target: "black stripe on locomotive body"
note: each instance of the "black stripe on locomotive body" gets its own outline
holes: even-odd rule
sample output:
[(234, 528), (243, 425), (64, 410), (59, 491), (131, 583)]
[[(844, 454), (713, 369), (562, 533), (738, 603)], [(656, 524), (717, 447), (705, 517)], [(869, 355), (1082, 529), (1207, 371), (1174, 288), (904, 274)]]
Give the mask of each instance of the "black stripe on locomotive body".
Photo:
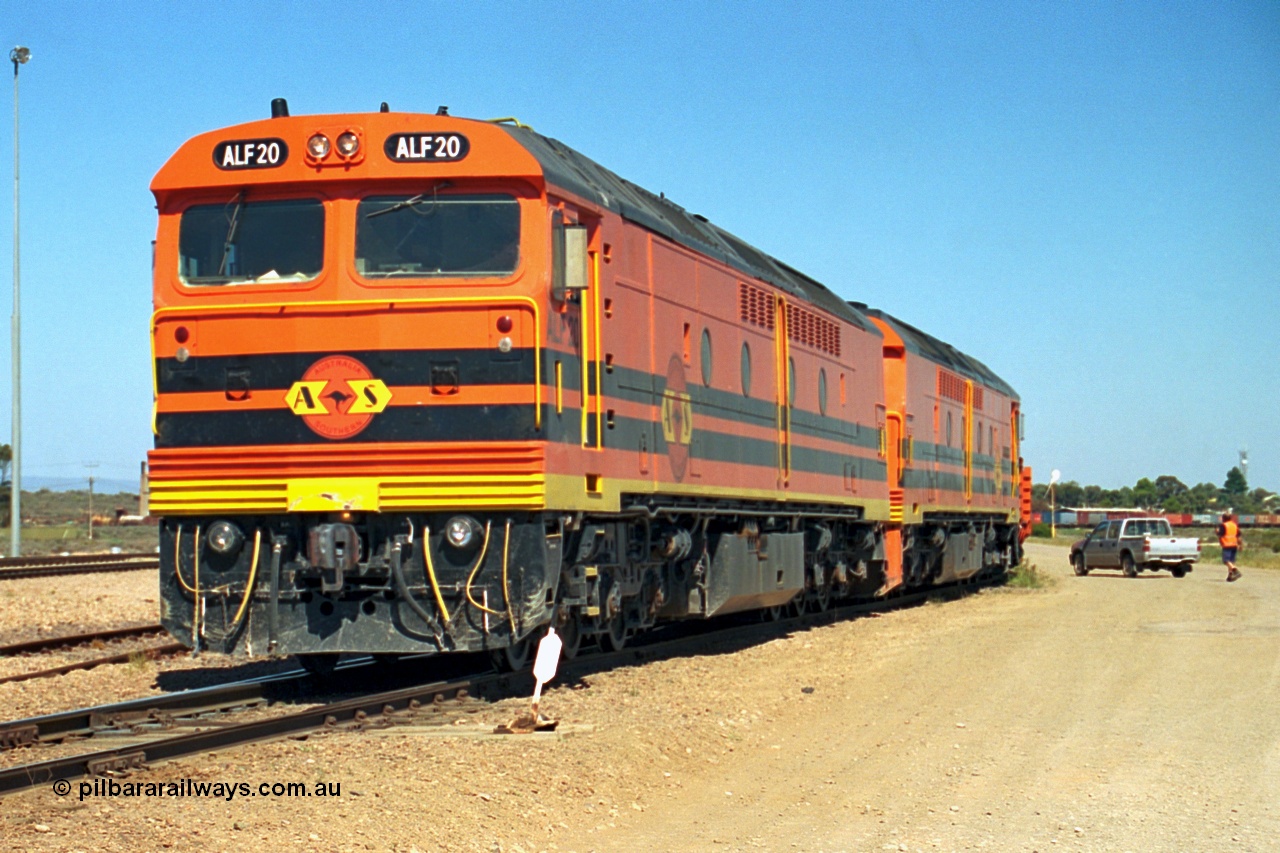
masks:
[[(341, 352), (360, 361), (389, 386), (431, 386), (433, 368), (456, 368), (460, 380), (472, 385), (533, 384), (535, 380), (534, 351), (530, 348), (514, 348), (508, 353), (476, 349), (370, 350)], [(158, 392), (164, 394), (225, 391), (229, 379), (228, 371), (250, 371), (239, 375), (249, 392), (286, 391), (318, 360), (335, 353), (326, 351), (193, 357), (183, 363), (173, 358), (156, 358), (155, 365)]]
[[(409, 441), (499, 441), (539, 439), (568, 444), (582, 443), (578, 409), (556, 413), (553, 405), (543, 402), (542, 431), (537, 430), (533, 410), (528, 404), (446, 405), (423, 407), (390, 407), (346, 443)], [(247, 409), (243, 411), (164, 412), (156, 417), (156, 448), (308, 444), (323, 445), (332, 441), (313, 432), (296, 414), (284, 409)], [(483, 350), (356, 351), (345, 353), (368, 365), (387, 385), (430, 385), (433, 366), (456, 366), (458, 385), (533, 385), (533, 350), (525, 349), (502, 354)], [(236, 393), (282, 395), (323, 353), (294, 353), (156, 360), (159, 389), (180, 401), (180, 394), (225, 391), (229, 371), (235, 371), (244, 384)], [(690, 453), (697, 459), (771, 468), (777, 464), (777, 442), (696, 427)], [(698, 420), (708, 417), (773, 429), (778, 411), (775, 403), (703, 386), (687, 388)], [(852, 452), (878, 448), (878, 429), (794, 408), (790, 414), (793, 433), (843, 444)], [(819, 473), (839, 471), (846, 460), (855, 466), (857, 479), (884, 479), (884, 461), (854, 457), (801, 445), (793, 447), (792, 464), (795, 470)], [(616, 367), (604, 381), (610, 398), (657, 406), (666, 388), (666, 376)], [(634, 448), (642, 435), (649, 439), (656, 454), (669, 452), (658, 422), (619, 416), (602, 435), (603, 447)], [(577, 371), (569, 371), (564, 389), (576, 393), (580, 384)], [(546, 351), (543, 376), (560, 352)]]

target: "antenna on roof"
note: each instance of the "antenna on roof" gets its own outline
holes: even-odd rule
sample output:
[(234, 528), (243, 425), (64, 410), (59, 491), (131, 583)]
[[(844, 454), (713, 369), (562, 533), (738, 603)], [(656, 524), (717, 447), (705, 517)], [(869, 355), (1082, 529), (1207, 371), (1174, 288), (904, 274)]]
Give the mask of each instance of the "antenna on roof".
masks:
[(389, 106), (386, 101), (381, 102), (379, 112), (382, 113), (389, 113)]
[(448, 106), (442, 105), (438, 107), (436, 114), (438, 116), (448, 116), (449, 114), (448, 110), (449, 110)]
[(289, 117), (289, 110), (286, 98), (276, 98), (271, 101), (271, 118)]

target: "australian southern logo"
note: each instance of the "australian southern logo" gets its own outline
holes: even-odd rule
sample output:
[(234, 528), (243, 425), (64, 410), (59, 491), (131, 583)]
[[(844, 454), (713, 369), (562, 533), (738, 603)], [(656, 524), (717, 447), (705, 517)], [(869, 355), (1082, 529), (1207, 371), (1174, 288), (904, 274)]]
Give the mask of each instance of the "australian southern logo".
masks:
[(316, 361), (287, 392), (284, 400), (293, 413), (300, 416), (309, 428), (324, 438), (338, 440), (349, 438), (363, 431), (376, 415), (384, 410), (392, 398), (392, 393), (382, 380), (374, 378), (366, 366), (357, 359), (344, 355), (331, 355)]

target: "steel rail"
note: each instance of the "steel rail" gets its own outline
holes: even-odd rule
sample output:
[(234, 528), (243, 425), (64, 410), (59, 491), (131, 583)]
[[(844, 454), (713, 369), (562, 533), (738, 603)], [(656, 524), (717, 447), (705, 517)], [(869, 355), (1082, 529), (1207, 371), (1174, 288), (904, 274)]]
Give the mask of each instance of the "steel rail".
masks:
[(0, 723), (0, 750), (91, 735), (98, 731), (149, 722), (167, 722), (175, 718), (193, 716), (259, 704), (267, 700), (272, 689), (278, 685), (303, 680), (310, 676), (301, 669), (222, 684), (49, 714)]
[(0, 559), (0, 580), (71, 574), (140, 570), (159, 570), (159, 557), (154, 552), (148, 553), (74, 555)]
[[(532, 682), (532, 675), (527, 671), (515, 674), (483, 676), (448, 682), (437, 682), (353, 698), (265, 720), (237, 724), (0, 770), (0, 796), (64, 780), (147, 767), (156, 762), (171, 760), (205, 752), (339, 728), (386, 726), (426, 705), (495, 692), (500, 699), (520, 695)], [(885, 601), (861, 602), (769, 623), (739, 624), (565, 662), (562, 681), (638, 661), (703, 652), (710, 646), (748, 646), (763, 638), (786, 633), (793, 628), (819, 626), (874, 611), (920, 603), (939, 596), (956, 598), (985, 586), (1003, 582), (1002, 575), (906, 593)], [(128, 703), (133, 713), (147, 706), (148, 699)], [(103, 707), (75, 713), (92, 715), (104, 711)], [(245, 689), (250, 681), (229, 686)]]
[(70, 663), (50, 668), (0, 677), (0, 684), (17, 682), (62, 675), (73, 671), (88, 670), (99, 666), (128, 663), (136, 659), (153, 660), (163, 657), (182, 653), (187, 650), (186, 645), (176, 642), (141, 648), (108, 656)]
[(26, 641), (0, 646), (0, 657), (12, 656), (44, 651), (55, 648), (88, 644), (97, 641), (111, 641), (162, 633), (166, 630), (161, 625), (157, 623), (140, 626), (114, 629)]
[(355, 698), (268, 719), (224, 726), (161, 739), (0, 770), (0, 796), (62, 780), (67, 780), (144, 767), (153, 763), (241, 745), (301, 735), (345, 724), (360, 726), (375, 720), (385, 720), (393, 714), (416, 710), (425, 704), (466, 697), (473, 683), (470, 679), (450, 682), (440, 682)]

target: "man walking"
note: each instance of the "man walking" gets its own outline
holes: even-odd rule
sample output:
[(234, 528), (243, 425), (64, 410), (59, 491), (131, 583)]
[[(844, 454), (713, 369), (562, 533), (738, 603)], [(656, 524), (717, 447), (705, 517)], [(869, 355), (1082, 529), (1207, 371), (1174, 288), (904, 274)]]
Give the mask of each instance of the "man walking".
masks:
[(1235, 564), (1238, 548), (1242, 542), (1239, 531), (1239, 526), (1230, 512), (1222, 514), (1221, 523), (1217, 528), (1217, 533), (1222, 553), (1222, 561), (1228, 568), (1227, 582), (1234, 582), (1242, 576)]

